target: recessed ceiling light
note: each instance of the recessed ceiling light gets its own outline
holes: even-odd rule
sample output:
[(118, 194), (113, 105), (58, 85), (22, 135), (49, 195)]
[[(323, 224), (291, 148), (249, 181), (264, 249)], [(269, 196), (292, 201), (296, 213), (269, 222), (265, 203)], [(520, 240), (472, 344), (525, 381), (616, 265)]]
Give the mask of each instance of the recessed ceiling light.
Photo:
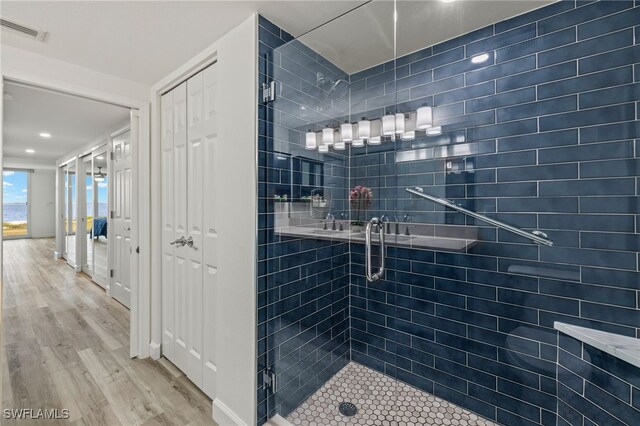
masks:
[(31, 149), (26, 149), (25, 152), (31, 154), (35, 153), (35, 150)]
[(101, 160), (103, 160), (105, 158), (101, 156), (97, 156), (96, 159)]
[(39, 133), (39, 136), (43, 138), (50, 138), (51, 136), (51, 134), (46, 132), (43, 132)]
[(483, 53), (472, 57), (471, 60), (472, 63), (476, 63), (476, 64), (484, 62), (488, 60), (489, 58), (489, 54), (487, 53)]
[(441, 2), (446, 3), (451, 3), (455, 1), (456, 0), (440, 0)]

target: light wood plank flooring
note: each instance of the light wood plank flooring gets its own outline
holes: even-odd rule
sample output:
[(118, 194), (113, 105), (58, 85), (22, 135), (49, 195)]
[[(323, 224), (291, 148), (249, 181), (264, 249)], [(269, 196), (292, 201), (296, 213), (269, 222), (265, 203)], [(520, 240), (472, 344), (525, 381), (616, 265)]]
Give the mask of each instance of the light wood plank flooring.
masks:
[(1, 425), (69, 424), (80, 425), (216, 425), (211, 418), (211, 401), (168, 361), (129, 359), (129, 311), (110, 297), (84, 274), (77, 274), (62, 260), (53, 260), (54, 242), (51, 238), (4, 241), (4, 350), (2, 354), (3, 381), (2, 386), (2, 408), (69, 409), (70, 417), (66, 420), (0, 420)]

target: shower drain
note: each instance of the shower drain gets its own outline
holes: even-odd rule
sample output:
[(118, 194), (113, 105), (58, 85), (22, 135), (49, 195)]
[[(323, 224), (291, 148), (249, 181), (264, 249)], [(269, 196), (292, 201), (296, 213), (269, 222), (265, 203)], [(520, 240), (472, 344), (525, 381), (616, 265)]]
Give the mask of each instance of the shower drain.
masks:
[(340, 413), (346, 416), (354, 416), (357, 412), (357, 408), (353, 403), (347, 402), (343, 402), (339, 405), (339, 409)]

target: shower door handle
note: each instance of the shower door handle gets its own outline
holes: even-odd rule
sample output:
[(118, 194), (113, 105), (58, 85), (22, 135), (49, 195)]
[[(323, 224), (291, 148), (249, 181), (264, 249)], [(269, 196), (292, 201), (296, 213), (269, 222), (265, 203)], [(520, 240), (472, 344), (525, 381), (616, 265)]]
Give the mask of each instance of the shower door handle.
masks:
[[(376, 217), (373, 217), (366, 227), (365, 236), (365, 249), (366, 253), (365, 260), (366, 277), (369, 282), (374, 282), (379, 280), (384, 276), (385, 268), (385, 257), (386, 253), (385, 244), (385, 234), (384, 223)], [(380, 265), (378, 271), (375, 273), (372, 272), (371, 256), (372, 258), (372, 241), (371, 234), (373, 226), (377, 226), (380, 243)]]

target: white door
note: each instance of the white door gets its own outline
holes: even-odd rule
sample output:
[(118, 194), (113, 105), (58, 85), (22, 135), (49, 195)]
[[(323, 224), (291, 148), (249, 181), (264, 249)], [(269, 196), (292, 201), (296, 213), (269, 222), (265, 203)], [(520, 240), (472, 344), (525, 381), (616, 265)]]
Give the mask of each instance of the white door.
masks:
[(217, 65), (213, 64), (202, 72), (203, 76), (203, 92), (204, 96), (202, 134), (203, 146), (203, 178), (204, 182), (202, 195), (203, 211), (202, 222), (203, 306), (203, 391), (213, 399), (216, 393), (216, 374), (217, 370), (215, 358), (214, 309), (217, 294), (218, 246), (218, 240), (216, 210), (218, 202), (214, 189), (214, 161), (216, 154), (218, 124), (216, 104), (217, 100)]
[(162, 236), (163, 258), (162, 281), (162, 353), (188, 376), (199, 387), (213, 399), (215, 393), (215, 379), (216, 367), (214, 358), (213, 309), (216, 291), (217, 253), (217, 235), (214, 204), (215, 198), (212, 185), (214, 152), (217, 139), (216, 92), (216, 69), (214, 65), (201, 72), (163, 96), (161, 104), (162, 134), (162, 215), (163, 231)]
[(132, 155), (131, 132), (127, 131), (112, 138), (113, 166), (113, 192), (114, 196), (112, 225), (108, 231), (108, 237), (113, 246), (112, 277), (110, 281), (110, 295), (125, 306), (129, 308), (131, 297), (131, 266), (132, 246), (131, 241), (132, 207)]
[(203, 177), (203, 74), (199, 73), (187, 81), (187, 216), (187, 267), (186, 286), (188, 321), (187, 347), (188, 347), (187, 375), (198, 387), (202, 388), (202, 333), (203, 327), (202, 254)]

